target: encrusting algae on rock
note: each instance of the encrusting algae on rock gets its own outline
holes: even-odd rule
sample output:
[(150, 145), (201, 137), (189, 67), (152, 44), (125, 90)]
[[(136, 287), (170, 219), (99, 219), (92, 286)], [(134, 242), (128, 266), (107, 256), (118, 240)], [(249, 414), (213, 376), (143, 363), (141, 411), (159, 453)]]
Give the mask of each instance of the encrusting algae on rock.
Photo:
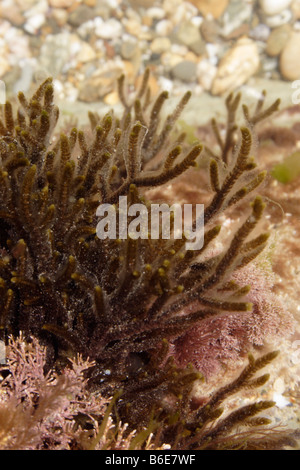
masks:
[[(112, 111), (102, 117), (90, 112), (91, 135), (74, 127), (69, 133), (53, 134), (60, 113), (53, 102), (53, 84), (50, 78), (44, 81), (29, 101), (19, 92), (20, 107), (15, 114), (9, 101), (4, 106), (0, 129), (1, 183), (0, 198), (1, 251), (0, 270), (2, 290), (0, 320), (4, 340), (8, 334), (18, 337), (20, 330), (28, 342), (33, 335), (46, 349), (46, 368), (65, 371), (69, 360), (79, 355), (94, 362), (86, 371), (86, 379), (91, 395), (99, 394), (106, 399), (115, 397), (103, 419), (102, 432), (107, 421), (127, 423), (127, 433), (137, 431), (131, 448), (145, 448), (146, 439), (152, 434), (154, 449), (168, 444), (172, 449), (236, 449), (280, 448), (295, 445), (295, 432), (268, 429), (269, 420), (255, 415), (275, 405), (268, 400), (244, 406), (230, 412), (222, 409), (224, 400), (241, 390), (261, 386), (269, 379), (267, 374), (257, 377), (256, 373), (277, 357), (277, 352), (266, 351), (259, 359), (250, 355), (248, 364), (237, 378), (213, 391), (203, 403), (194, 396), (195, 384), (201, 387), (202, 376), (211, 373), (203, 350), (188, 352), (188, 344), (194, 341), (194, 331), (214, 340), (210, 345), (227, 344), (219, 358), (219, 366), (226, 369), (227, 354), (239, 343), (238, 355), (244, 358), (259, 337), (249, 333), (249, 326), (260, 320), (259, 341), (261, 345), (270, 332), (269, 318), (275, 330), (292, 323), (285, 311), (257, 292), (251, 296), (251, 286), (246, 283), (256, 268), (253, 263), (268, 245), (269, 233), (260, 230), (265, 204), (262, 197), (255, 194), (266, 174), (258, 168), (252, 156), (253, 130), (256, 124), (278, 109), (279, 101), (264, 109), (264, 94), (253, 115), (243, 106), (246, 125), (239, 129), (236, 124), (236, 115), (240, 102), (240, 94), (227, 97), (228, 123), (224, 139), (215, 120), (212, 124), (220, 152), (198, 143), (191, 147), (185, 143), (185, 133), (174, 136), (173, 128), (191, 95), (186, 93), (173, 112), (163, 121), (160, 113), (169, 94), (162, 92), (153, 102), (148, 85), (149, 70), (145, 71), (140, 88), (131, 102), (127, 102), (124, 75), (119, 80), (119, 94), (125, 113), (117, 118)], [(201, 250), (186, 250), (187, 238), (153, 239), (149, 238), (101, 239), (96, 234), (97, 219), (96, 211), (99, 204), (111, 204), (119, 212), (119, 197), (126, 196), (128, 205), (151, 203), (145, 199), (148, 189), (161, 187), (191, 170), (210, 188), (210, 197), (204, 208), (204, 242)], [(243, 205), (244, 214), (234, 232), (224, 238), (226, 228), (219, 223), (224, 213), (233, 214), (239, 205)], [(92, 424), (84, 413), (80, 425), (84, 431)], [(96, 448), (101, 439), (94, 436), (86, 446)], [(208, 163), (207, 173), (198, 164), (203, 157)], [(215, 326), (221, 322), (219, 339)]]

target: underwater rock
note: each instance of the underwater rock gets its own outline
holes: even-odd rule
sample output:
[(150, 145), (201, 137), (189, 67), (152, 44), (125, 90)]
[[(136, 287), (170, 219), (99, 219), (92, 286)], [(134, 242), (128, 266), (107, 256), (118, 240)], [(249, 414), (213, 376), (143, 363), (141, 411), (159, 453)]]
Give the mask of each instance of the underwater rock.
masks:
[(290, 25), (289, 24), (286, 24), (282, 25), (277, 28), (273, 29), (268, 39), (267, 44), (266, 51), (268, 55), (272, 57), (277, 56), (280, 54), (288, 40), (290, 36), (292, 29)]
[(220, 95), (230, 90), (235, 89), (245, 83), (258, 69), (260, 61), (257, 46), (254, 41), (248, 38), (240, 38), (237, 42), (225, 55), (220, 62), (216, 76), (213, 82), (211, 91), (213, 95)]
[(202, 14), (204, 16), (211, 15), (215, 18), (219, 18), (224, 12), (228, 5), (228, 0), (189, 0), (192, 4), (196, 6)]
[(196, 63), (189, 60), (183, 60), (174, 66), (171, 71), (172, 76), (175, 78), (185, 82), (190, 82), (196, 79), (197, 64)]
[(281, 53), (280, 60), (280, 70), (283, 77), (288, 80), (295, 80), (300, 78), (300, 63), (297, 59), (299, 54), (300, 42), (300, 32), (293, 32), (290, 37)]
[(198, 27), (191, 22), (189, 21), (185, 21), (180, 25), (176, 33), (176, 38), (179, 43), (181, 43), (189, 47), (194, 43), (198, 42), (196, 41), (201, 41), (201, 35)]
[(68, 8), (72, 6), (73, 0), (48, 0), (50, 6), (54, 8)]
[(164, 52), (169, 51), (171, 46), (171, 42), (168, 37), (164, 37), (160, 38), (155, 38), (152, 42), (150, 47), (151, 51), (155, 54), (160, 54)]
[(288, 7), (292, 2), (292, 0), (260, 0), (260, 5), (265, 14), (272, 16), (272, 15), (276, 15), (281, 12)]

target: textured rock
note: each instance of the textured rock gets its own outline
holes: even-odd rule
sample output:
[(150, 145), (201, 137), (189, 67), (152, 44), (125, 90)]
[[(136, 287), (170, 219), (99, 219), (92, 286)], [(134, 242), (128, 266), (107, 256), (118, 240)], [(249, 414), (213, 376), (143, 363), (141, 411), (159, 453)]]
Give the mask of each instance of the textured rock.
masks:
[(254, 41), (247, 38), (242, 38), (237, 41), (236, 45), (227, 52), (220, 62), (217, 73), (212, 85), (212, 94), (219, 95), (237, 88), (245, 83), (258, 69), (260, 62), (257, 46)]
[(96, 54), (93, 48), (86, 42), (82, 42), (84, 41), (80, 42), (80, 49), (76, 57), (78, 61), (83, 63), (91, 61), (95, 59), (96, 58)]
[(206, 42), (212, 43), (216, 42), (219, 36), (220, 30), (218, 23), (214, 20), (210, 20), (204, 19), (200, 27), (200, 31), (202, 36)]
[(69, 24), (70, 24), (75, 27), (79, 27), (82, 24), (94, 18), (94, 14), (93, 9), (92, 9), (85, 5), (79, 5), (69, 16), (68, 20)]
[(287, 24), (286, 24), (274, 29), (273, 29), (267, 41), (266, 51), (268, 55), (272, 57), (277, 56), (280, 54), (288, 40), (290, 36), (292, 30), (291, 25)]
[(49, 5), (54, 8), (67, 8), (71, 6), (72, 6), (73, 0), (48, 0)]
[(1, 48), (0, 46), (0, 77), (1, 77), (10, 69), (10, 65), (7, 59), (6, 60), (7, 53), (5, 53), (4, 48)]
[(115, 86), (117, 78), (121, 75), (122, 69), (116, 65), (112, 64), (111, 66), (109, 65), (105, 71), (95, 72), (90, 78), (86, 80), (81, 84), (78, 98), (82, 101), (91, 103), (99, 100), (109, 93), (111, 93)]
[(299, 20), (300, 18), (300, 0), (294, 0), (292, 3), (291, 8), (293, 15), (296, 20)]
[(197, 67), (196, 63), (188, 60), (183, 60), (174, 66), (171, 71), (172, 76), (176, 79), (178, 79), (185, 82), (190, 82), (195, 80), (196, 78), (197, 71)]
[(64, 66), (68, 62), (71, 52), (71, 46), (75, 36), (66, 32), (55, 35), (48, 35), (45, 40), (41, 48), (39, 61), (42, 68), (55, 77), (61, 72)]
[(260, 0), (260, 5), (265, 14), (272, 16), (272, 15), (276, 15), (288, 7), (289, 7), (292, 2), (292, 0)]
[(300, 79), (300, 62), (298, 58), (299, 57), (300, 43), (300, 32), (293, 32), (290, 37), (286, 44), (281, 53), (280, 60), (280, 70), (283, 77), (288, 80), (293, 80)]
[(155, 38), (152, 42), (150, 46), (150, 48), (153, 53), (160, 54), (169, 50), (170, 50), (171, 45), (171, 41), (167, 37), (164, 37), (160, 38)]
[(122, 41), (121, 48), (121, 56), (126, 60), (131, 59), (136, 54), (139, 49), (138, 41), (135, 38), (129, 37)]
[(219, 18), (224, 12), (228, 5), (228, 0), (189, 0), (189, 2), (196, 6), (202, 14), (202, 15), (206, 16), (210, 14), (211, 15), (215, 18)]
[(122, 32), (122, 26), (120, 22), (114, 18), (110, 18), (109, 20), (105, 21), (104, 21), (96, 27), (95, 32), (97, 36), (103, 39), (110, 39), (120, 37), (120, 36)]
[(201, 38), (199, 28), (193, 24), (189, 21), (186, 21), (181, 24), (180, 24), (178, 29), (176, 33), (176, 39), (181, 43), (189, 47), (191, 45), (197, 41), (202, 39)]
[(285, 9), (276, 15), (270, 16), (266, 16), (265, 19), (265, 24), (271, 28), (275, 28), (284, 24), (285, 24), (289, 23), (292, 19), (292, 14), (291, 10), (287, 9)]
[(14, 25), (19, 26), (20, 26), (25, 22), (25, 18), (24, 17), (21, 13), (20, 7), (16, 4), (12, 5), (8, 4), (7, 6), (4, 2), (4, 4), (0, 5), (0, 17), (7, 20)]

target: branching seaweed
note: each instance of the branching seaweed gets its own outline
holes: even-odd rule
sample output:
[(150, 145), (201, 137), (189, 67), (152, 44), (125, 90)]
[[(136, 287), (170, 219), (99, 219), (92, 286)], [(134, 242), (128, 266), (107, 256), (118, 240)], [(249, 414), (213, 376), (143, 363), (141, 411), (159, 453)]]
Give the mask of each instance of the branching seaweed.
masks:
[[(213, 196), (204, 213), (205, 230), (203, 247), (199, 250), (186, 250), (186, 237), (179, 239), (121, 238), (100, 240), (96, 234), (97, 219), (96, 210), (100, 203), (113, 204), (119, 216), (119, 196), (128, 196), (128, 206), (137, 203), (149, 204), (144, 198), (144, 190), (170, 182), (190, 168), (195, 166), (204, 153), (200, 144), (187, 148), (182, 134), (172, 141), (171, 130), (190, 97), (190, 93), (186, 93), (174, 111), (162, 121), (161, 110), (168, 95), (163, 91), (152, 104), (148, 83), (150, 73), (146, 70), (141, 87), (130, 104), (126, 98), (124, 76), (119, 79), (119, 95), (124, 107), (123, 116), (116, 118), (112, 111), (102, 117), (90, 112), (91, 134), (74, 128), (67, 134), (53, 135), (59, 112), (53, 101), (53, 86), (50, 78), (45, 81), (29, 101), (19, 92), (20, 107), (15, 118), (10, 102), (4, 105), (0, 129), (0, 223), (1, 231), (0, 288), (0, 325), (3, 333), (34, 335), (47, 346), (49, 367), (66, 355), (82, 354), (97, 363), (89, 377), (90, 385), (108, 397), (120, 389), (124, 391), (118, 403), (118, 414), (124, 420), (131, 416), (131, 426), (145, 423), (146, 414), (162, 409), (161, 423), (175, 415), (173, 401), (188, 395), (200, 374), (192, 368), (179, 369), (168, 355), (169, 345), (202, 320), (231, 312), (248, 312), (253, 308), (247, 297), (248, 286), (229, 287), (231, 274), (251, 262), (266, 246), (268, 234), (253, 235), (262, 217), (265, 204), (260, 196), (253, 196), (248, 212), (226, 247), (212, 257), (209, 253), (221, 230), (217, 220), (224, 210), (236, 205), (254, 192), (264, 179), (265, 173), (258, 170), (251, 155), (253, 126), (278, 108), (278, 102), (263, 112), (263, 101), (259, 102), (254, 116), (244, 107), (247, 126), (237, 130), (235, 116), (240, 100), (240, 95), (227, 98), (228, 120), (226, 139), (222, 139), (215, 120), (213, 126), (221, 152), (221, 157), (210, 152), (209, 177)], [(249, 367), (236, 382), (214, 394), (209, 406), (188, 417), (181, 431), (178, 423), (176, 434), (179, 447), (201, 448), (214, 446), (226, 432), (270, 405), (264, 403), (240, 409), (221, 420), (214, 421), (219, 415), (219, 403), (229, 394), (249, 383), (249, 378), (262, 364), (251, 359)], [(164, 443), (168, 441), (167, 431), (161, 431)], [(237, 145), (234, 136), (237, 132), (240, 136)], [(199, 422), (205, 431), (198, 433)], [(208, 422), (215, 424), (207, 431)]]

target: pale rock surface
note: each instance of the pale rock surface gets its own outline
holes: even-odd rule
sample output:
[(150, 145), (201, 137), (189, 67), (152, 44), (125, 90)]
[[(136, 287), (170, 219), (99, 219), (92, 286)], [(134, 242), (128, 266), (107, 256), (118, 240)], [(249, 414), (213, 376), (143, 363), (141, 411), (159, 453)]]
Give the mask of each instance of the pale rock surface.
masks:
[(272, 16), (272, 15), (276, 15), (282, 11), (283, 10), (289, 7), (292, 2), (292, 0), (260, 0), (260, 5), (265, 14)]
[(254, 75), (258, 68), (260, 63), (258, 48), (255, 42), (248, 38), (244, 37), (237, 41), (237, 42), (225, 55), (220, 62), (216, 76), (212, 84), (212, 89), (211, 91), (213, 95), (219, 95), (237, 88), (245, 83), (250, 77)]
[(293, 81), (294, 80), (300, 79), (300, 63), (299, 59), (300, 41), (300, 32), (293, 32), (290, 37), (281, 53), (280, 60), (280, 71), (282, 75), (285, 79)]

